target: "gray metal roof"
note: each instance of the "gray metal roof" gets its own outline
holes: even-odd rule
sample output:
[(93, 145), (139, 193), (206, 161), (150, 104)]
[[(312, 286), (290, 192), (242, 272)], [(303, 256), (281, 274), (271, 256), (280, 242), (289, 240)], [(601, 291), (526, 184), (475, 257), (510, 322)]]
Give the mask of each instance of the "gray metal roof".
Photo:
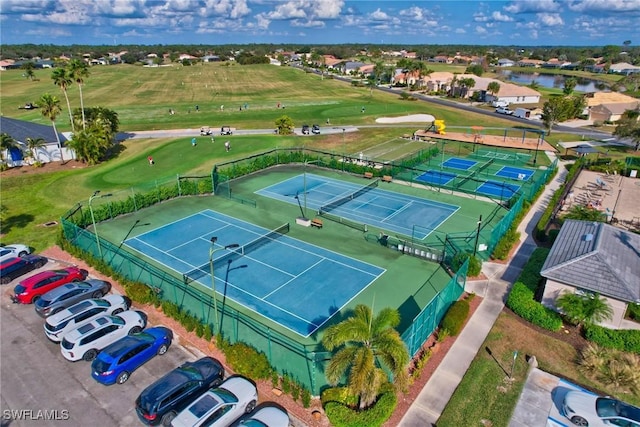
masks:
[(563, 225), (545, 262), (540, 273), (543, 277), (628, 302), (640, 302), (640, 235), (623, 230), (604, 223), (573, 220), (567, 220)]
[[(57, 139), (53, 130), (53, 126), (34, 123), (16, 119), (0, 116), (0, 133), (6, 133), (15, 140), (21, 143), (26, 143), (27, 138), (42, 138), (47, 143), (58, 143)], [(64, 146), (67, 139), (62, 133), (58, 132), (61, 144)]]

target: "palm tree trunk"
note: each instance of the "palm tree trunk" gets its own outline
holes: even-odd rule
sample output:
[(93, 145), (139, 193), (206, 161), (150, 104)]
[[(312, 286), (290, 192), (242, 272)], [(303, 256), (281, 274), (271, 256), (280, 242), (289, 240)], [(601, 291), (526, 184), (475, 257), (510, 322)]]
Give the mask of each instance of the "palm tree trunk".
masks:
[(64, 159), (62, 147), (59, 135), (56, 128), (55, 121), (52, 120), (52, 124), (56, 138), (59, 150), (60, 150), (61, 163), (64, 164)]
[(82, 84), (78, 84), (79, 88), (80, 100), (81, 106), (83, 130), (86, 130), (86, 123), (84, 107), (82, 89)]
[(75, 128), (69, 99), (66, 89), (62, 91), (65, 97), (68, 109), (69, 116), (72, 129), (72, 132), (75, 132)]

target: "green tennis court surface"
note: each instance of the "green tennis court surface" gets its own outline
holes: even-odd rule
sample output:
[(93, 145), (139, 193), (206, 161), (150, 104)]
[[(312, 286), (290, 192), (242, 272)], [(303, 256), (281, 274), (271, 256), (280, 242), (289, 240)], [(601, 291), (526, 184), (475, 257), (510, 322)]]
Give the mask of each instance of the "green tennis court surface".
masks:
[[(210, 290), (212, 285), (209, 261), (212, 237), (217, 237), (214, 255), (216, 292), (260, 314), (305, 337), (311, 335), (352, 299), (384, 273), (384, 269), (284, 235), (288, 232), (288, 224), (271, 232), (259, 226), (210, 210), (204, 210), (195, 214), (157, 228), (125, 241), (125, 245), (138, 251), (184, 276), (189, 281), (195, 281)], [(238, 249), (223, 249), (230, 244), (240, 244)]]

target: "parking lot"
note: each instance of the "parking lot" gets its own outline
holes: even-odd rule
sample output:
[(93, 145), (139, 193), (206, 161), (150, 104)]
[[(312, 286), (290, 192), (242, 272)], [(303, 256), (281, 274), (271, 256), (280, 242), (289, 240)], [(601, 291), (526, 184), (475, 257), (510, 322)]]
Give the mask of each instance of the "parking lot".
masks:
[[(179, 345), (180, 337), (175, 334), (172, 346), (165, 355), (155, 357), (132, 374), (130, 379), (124, 385), (103, 386), (91, 378), (91, 363), (81, 361), (73, 363), (64, 359), (60, 351), (60, 346), (48, 340), (43, 333), (44, 320), (36, 314), (32, 305), (13, 304), (8, 297), (21, 278), (1, 287), (0, 326), (1, 339), (0, 348), (1, 371), (0, 376), (0, 405), (2, 409), (2, 426), (58, 426), (62, 425), (77, 426), (131, 426), (142, 425), (137, 417), (134, 406), (135, 399), (143, 389), (170, 370), (188, 360), (195, 360), (201, 356), (192, 353)], [(50, 262), (38, 271), (56, 268), (56, 263)]]

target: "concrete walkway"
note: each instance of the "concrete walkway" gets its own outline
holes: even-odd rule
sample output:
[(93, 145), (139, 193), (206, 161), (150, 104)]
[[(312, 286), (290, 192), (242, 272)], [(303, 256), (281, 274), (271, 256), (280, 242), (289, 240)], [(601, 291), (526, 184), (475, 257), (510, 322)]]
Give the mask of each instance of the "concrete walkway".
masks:
[[(531, 254), (536, 247), (532, 234), (539, 219), (546, 208), (553, 194), (564, 181), (567, 173), (564, 164), (560, 163), (558, 173), (555, 178), (545, 189), (543, 193), (529, 211), (518, 228), (521, 234), (521, 239), (515, 254), (506, 265), (486, 261), (481, 268), (488, 280), (467, 282), (465, 290), (483, 297), (483, 300), (452, 347), (398, 425), (404, 427), (421, 427), (435, 425), (445, 407), (481, 346), (503, 308), (511, 285), (519, 275)], [(553, 153), (546, 152), (552, 161), (556, 158)]]

